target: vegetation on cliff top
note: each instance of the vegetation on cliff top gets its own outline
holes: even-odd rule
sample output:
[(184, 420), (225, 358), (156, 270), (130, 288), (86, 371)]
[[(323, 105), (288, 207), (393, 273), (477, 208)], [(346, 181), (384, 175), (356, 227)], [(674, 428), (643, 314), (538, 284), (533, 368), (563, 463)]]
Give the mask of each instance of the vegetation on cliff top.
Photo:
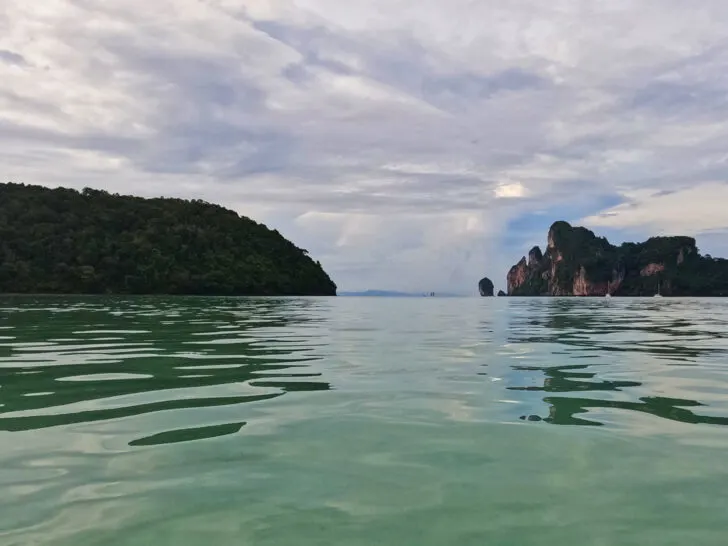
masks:
[[(564, 221), (554, 222), (549, 232), (549, 240), (553, 246), (547, 249), (543, 259), (534, 267), (529, 268), (525, 282), (513, 290), (512, 295), (548, 295), (556, 292), (567, 294), (572, 292), (576, 275), (583, 269), (588, 282), (618, 286), (614, 295), (627, 296), (639, 296), (654, 295), (659, 283), (663, 294), (677, 296), (728, 296), (728, 260), (701, 256), (692, 237), (677, 236), (669, 237), (653, 237), (642, 243), (625, 243), (619, 246), (611, 245), (606, 238), (596, 236), (592, 231), (582, 227), (573, 227)], [(650, 266), (664, 269), (647, 274), (643, 271)]]
[(337, 287), (316, 261), (277, 232), (225, 208), (198, 200), (190, 201), (166, 198), (146, 199), (86, 189), (81, 192), (65, 188), (51, 189), (20, 184), (0, 184), (0, 293), (84, 293), (242, 295), (335, 295)]

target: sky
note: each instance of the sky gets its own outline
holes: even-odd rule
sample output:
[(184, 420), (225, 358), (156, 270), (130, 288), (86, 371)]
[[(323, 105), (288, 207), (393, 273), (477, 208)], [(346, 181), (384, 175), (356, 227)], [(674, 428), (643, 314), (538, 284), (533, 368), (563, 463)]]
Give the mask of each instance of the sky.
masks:
[(413, 291), (477, 292), (477, 280), (486, 275), (503, 289), (507, 270), (535, 244), (545, 246), (547, 229), (556, 219), (586, 226), (616, 243), (672, 233), (695, 236), (701, 252), (728, 257), (728, 1), (710, 0), (329, 0), (3, 0), (0, 15), (0, 178), (29, 184), (104, 189), (115, 193), (204, 199), (225, 206), (276, 229), (321, 262), (341, 290), (387, 289)]

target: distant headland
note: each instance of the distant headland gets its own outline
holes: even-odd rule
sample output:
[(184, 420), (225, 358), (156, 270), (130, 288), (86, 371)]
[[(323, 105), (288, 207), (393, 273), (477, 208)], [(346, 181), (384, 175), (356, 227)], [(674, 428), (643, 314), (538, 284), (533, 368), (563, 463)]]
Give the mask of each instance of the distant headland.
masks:
[(591, 231), (582, 227), (573, 227), (565, 221), (557, 221), (549, 229), (545, 253), (537, 246), (508, 271), (507, 280), (507, 296), (604, 296), (608, 294), (615, 296), (651, 296), (658, 294), (665, 296), (728, 296), (728, 260), (699, 255), (694, 238), (681, 236), (667, 237), (653, 237), (642, 243), (625, 243), (619, 246), (611, 245), (605, 237), (598, 237)]
[(76, 190), (8, 183), (0, 185), (0, 293), (248, 295), (336, 295), (336, 285), (318, 263), (276, 231), (223, 207), (198, 200), (191, 201), (167, 198), (146, 199), (109, 193), (92, 189)]
[(364, 291), (343, 291), (338, 294), (343, 297), (380, 297), (403, 298), (439, 297), (455, 298), (464, 296), (460, 294), (437, 292), (410, 292), (386, 290), (369, 289)]

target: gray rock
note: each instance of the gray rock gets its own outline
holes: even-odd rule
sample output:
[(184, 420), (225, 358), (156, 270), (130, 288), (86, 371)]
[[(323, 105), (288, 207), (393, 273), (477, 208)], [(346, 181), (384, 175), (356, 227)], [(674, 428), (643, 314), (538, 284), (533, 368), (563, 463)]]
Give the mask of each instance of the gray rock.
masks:
[(486, 277), (485, 277), (479, 281), (478, 286), (480, 295), (484, 297), (490, 297), (494, 296), (494, 286), (492, 281)]

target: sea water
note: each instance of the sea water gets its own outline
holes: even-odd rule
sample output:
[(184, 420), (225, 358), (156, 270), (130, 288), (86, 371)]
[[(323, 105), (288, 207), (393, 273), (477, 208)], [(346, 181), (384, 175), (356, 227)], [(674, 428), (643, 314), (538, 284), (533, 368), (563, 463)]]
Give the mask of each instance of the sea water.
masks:
[(31, 545), (297, 545), (514, 545), (725, 545), (728, 538), (728, 299), (442, 298), (311, 298), (3, 297), (0, 308), (0, 545)]

